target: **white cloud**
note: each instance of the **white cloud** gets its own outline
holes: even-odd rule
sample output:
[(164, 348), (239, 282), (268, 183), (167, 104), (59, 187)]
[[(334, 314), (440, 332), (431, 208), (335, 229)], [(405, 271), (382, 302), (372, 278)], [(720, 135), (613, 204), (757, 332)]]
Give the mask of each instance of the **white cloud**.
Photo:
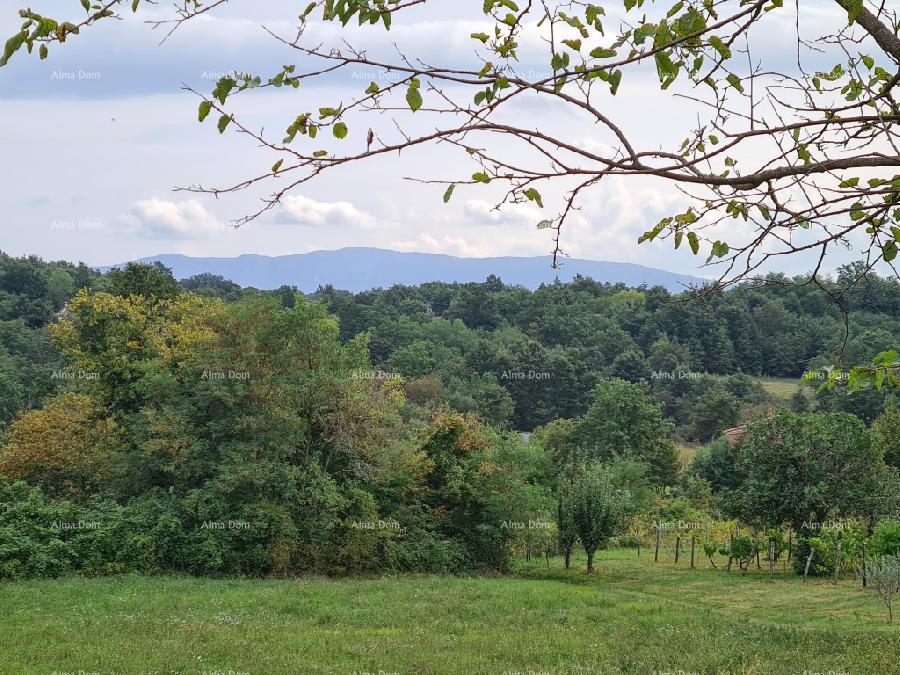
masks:
[(313, 227), (328, 226), (336, 226), (363, 229), (374, 227), (377, 222), (375, 218), (369, 214), (356, 208), (353, 204), (345, 201), (327, 203), (318, 201), (299, 195), (291, 195), (284, 198), (282, 208), (280, 212), (280, 219), (287, 223)]
[(201, 237), (228, 227), (223, 224), (197, 200), (173, 201), (155, 198), (138, 201), (134, 204), (126, 221), (134, 233), (147, 237), (180, 239)]
[(415, 240), (395, 242), (391, 244), (390, 248), (400, 251), (411, 252), (439, 253), (464, 257), (489, 257), (495, 254), (493, 247), (484, 244), (480, 245), (474, 245), (461, 238), (444, 235), (438, 236), (422, 233)]
[(464, 204), (463, 212), (468, 224), (483, 226), (495, 226), (515, 230), (521, 229), (533, 230), (539, 222), (545, 219), (541, 212), (536, 208), (526, 204), (508, 204), (496, 209), (496, 205), (483, 200), (469, 200)]

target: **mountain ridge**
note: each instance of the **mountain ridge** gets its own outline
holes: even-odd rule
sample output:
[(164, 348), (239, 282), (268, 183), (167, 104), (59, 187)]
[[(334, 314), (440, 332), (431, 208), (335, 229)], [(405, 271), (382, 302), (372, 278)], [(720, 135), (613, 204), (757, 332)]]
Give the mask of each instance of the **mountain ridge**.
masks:
[[(398, 284), (413, 285), (435, 281), (466, 283), (483, 281), (492, 274), (511, 285), (520, 285), (533, 289), (557, 279), (566, 283), (579, 274), (603, 283), (622, 283), (632, 287), (661, 285), (674, 292), (707, 283), (709, 279), (681, 274), (637, 264), (572, 258), (565, 258), (558, 270), (552, 269), (552, 256), (513, 256), (469, 258), (444, 254), (396, 251), (371, 247), (346, 247), (341, 249), (275, 256), (244, 254), (234, 257), (196, 257), (179, 254), (163, 254), (137, 259), (143, 263), (160, 262), (171, 269), (177, 280), (204, 273), (217, 274), (243, 286), (267, 290), (290, 284), (307, 293), (329, 284), (338, 289), (356, 292)], [(109, 267), (122, 267), (123, 263)]]

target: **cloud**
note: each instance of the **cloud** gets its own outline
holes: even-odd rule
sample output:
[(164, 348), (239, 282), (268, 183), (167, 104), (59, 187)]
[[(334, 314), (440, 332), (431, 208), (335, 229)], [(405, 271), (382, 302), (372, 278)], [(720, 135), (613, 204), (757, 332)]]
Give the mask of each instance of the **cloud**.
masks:
[(474, 245), (461, 238), (444, 235), (438, 236), (422, 233), (415, 240), (394, 242), (389, 246), (395, 250), (409, 252), (439, 253), (464, 257), (489, 257), (495, 254), (495, 250), (490, 245)]
[(174, 201), (152, 198), (135, 202), (126, 221), (133, 233), (153, 238), (189, 239), (207, 236), (212, 232), (226, 229), (227, 226), (223, 224), (197, 200)]
[(463, 211), (467, 224), (499, 227), (512, 230), (534, 230), (537, 224), (546, 218), (537, 208), (524, 204), (508, 204), (495, 209), (495, 205), (483, 200), (469, 200), (464, 204)]
[(284, 198), (282, 207), (279, 213), (279, 219), (285, 223), (313, 227), (330, 226), (349, 227), (359, 229), (368, 229), (377, 226), (377, 220), (369, 214), (356, 208), (353, 204), (343, 201), (327, 203), (318, 201), (299, 195), (295, 196), (291, 195)]

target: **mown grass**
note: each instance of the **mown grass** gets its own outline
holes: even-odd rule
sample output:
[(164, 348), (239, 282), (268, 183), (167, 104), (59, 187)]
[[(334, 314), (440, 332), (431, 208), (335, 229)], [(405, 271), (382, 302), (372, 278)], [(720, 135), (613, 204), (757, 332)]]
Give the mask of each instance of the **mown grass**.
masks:
[(848, 580), (836, 588), (821, 580), (802, 581), (782, 572), (773, 583), (755, 569), (747, 575), (652, 562), (652, 553), (625, 550), (601, 553), (596, 574), (562, 569), (561, 561), (522, 563), (513, 576), (501, 578), (395, 577), (373, 579), (265, 581), (135, 577), (0, 583), (0, 672), (20, 674), (63, 672), (137, 673), (455, 673), (725, 673), (900, 673), (900, 625), (889, 625), (879, 601)]

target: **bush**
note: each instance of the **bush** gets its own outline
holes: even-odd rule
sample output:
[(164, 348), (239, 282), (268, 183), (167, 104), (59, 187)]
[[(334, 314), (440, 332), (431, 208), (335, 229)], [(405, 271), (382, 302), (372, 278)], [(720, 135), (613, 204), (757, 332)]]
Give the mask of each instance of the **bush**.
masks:
[(861, 558), (861, 545), (865, 538), (865, 530), (861, 524), (853, 521), (843, 521), (840, 527), (833, 527), (821, 530), (813, 536), (799, 537), (793, 551), (792, 563), (797, 574), (803, 575), (811, 547), (816, 550), (809, 571), (809, 576), (823, 576), (833, 574), (835, 570), (837, 543), (841, 541), (841, 571), (854, 572), (859, 569)]
[(872, 554), (877, 556), (888, 555), (896, 556), (900, 554), (900, 521), (894, 520), (879, 523), (874, 530), (871, 540), (870, 549)]
[(466, 565), (467, 554), (464, 546), (459, 542), (453, 540), (440, 538), (436, 533), (419, 530), (414, 530), (389, 543), (388, 556), (390, 567), (399, 572), (415, 572), (441, 574), (454, 574), (463, 570)]

